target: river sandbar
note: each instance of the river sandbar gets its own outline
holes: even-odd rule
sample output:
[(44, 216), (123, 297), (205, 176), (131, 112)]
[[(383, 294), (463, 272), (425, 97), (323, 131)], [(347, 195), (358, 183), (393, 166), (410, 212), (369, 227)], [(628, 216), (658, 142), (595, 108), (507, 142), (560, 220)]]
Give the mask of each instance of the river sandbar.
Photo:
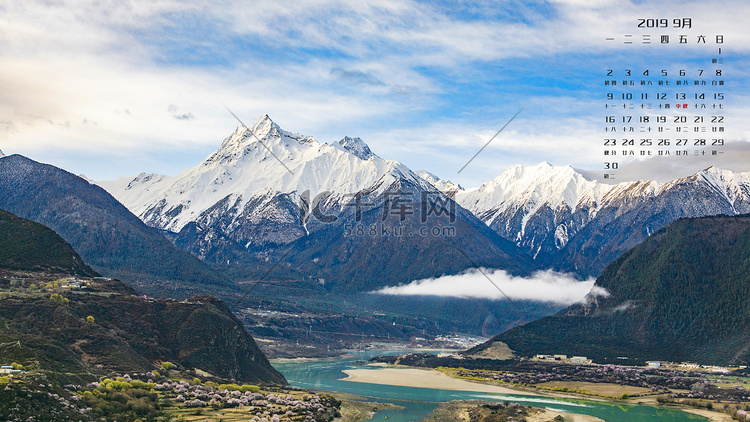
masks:
[(540, 394), (503, 387), (466, 381), (449, 377), (440, 371), (410, 368), (398, 368), (388, 367), (373, 369), (352, 369), (342, 371), (348, 375), (343, 381), (357, 382), (384, 385), (451, 390), (503, 394), (511, 394), (533, 396), (541, 396)]

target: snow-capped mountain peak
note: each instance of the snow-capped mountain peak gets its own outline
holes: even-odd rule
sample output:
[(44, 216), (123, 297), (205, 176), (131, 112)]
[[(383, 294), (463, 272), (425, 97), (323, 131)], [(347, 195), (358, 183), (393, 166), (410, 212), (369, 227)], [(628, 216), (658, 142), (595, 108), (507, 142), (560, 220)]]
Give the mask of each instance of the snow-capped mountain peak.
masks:
[[(554, 166), (546, 161), (534, 166), (517, 165), (508, 169), (492, 180), (479, 187), (458, 192), (455, 198), (460, 205), (472, 212), (492, 228), (508, 237), (514, 232), (514, 240), (518, 242), (525, 236), (527, 224), (538, 213), (545, 213), (547, 209), (555, 213), (570, 213), (580, 209), (585, 209), (587, 214), (594, 214), (602, 198), (611, 187), (588, 179), (569, 166)], [(560, 233), (558, 242), (561, 247), (567, 242), (567, 233)], [(513, 220), (515, 224), (501, 223)]]
[(314, 138), (295, 133), (289, 132), (284, 130), (269, 117), (267, 113), (258, 118), (250, 129), (250, 138), (254, 141), (259, 139), (261, 140), (278, 139), (293, 140), (299, 143), (305, 144), (310, 143), (318, 143)]
[(354, 138), (346, 136), (342, 139), (336, 144), (333, 146), (340, 146), (340, 147), (363, 160), (367, 160), (375, 155), (370, 149), (368, 145), (359, 137), (354, 137)]
[(437, 189), (449, 196), (452, 197), (457, 193), (465, 189), (459, 184), (455, 184), (449, 180), (445, 180), (441, 179), (432, 173), (424, 170), (420, 170), (415, 173), (420, 177), (428, 182)]
[(267, 114), (263, 114), (249, 129), (242, 126), (237, 127), (235, 131), (223, 141), (219, 149), (208, 158), (204, 163), (218, 162), (223, 165), (246, 156), (253, 150), (259, 150), (261, 154), (272, 155), (279, 154), (284, 155), (286, 150), (297, 146), (310, 147), (320, 146), (314, 138), (282, 130)]
[(714, 167), (716, 166), (711, 166), (696, 174), (708, 182), (727, 184), (731, 184), (735, 182), (743, 183), (743, 181), (747, 181), (747, 177), (748, 173), (736, 173), (729, 170), (725, 170)]
[(702, 181), (725, 197), (728, 202), (734, 206), (735, 203), (738, 198), (750, 196), (750, 173), (736, 173), (728, 170), (724, 170), (711, 166), (694, 175), (693, 178), (696, 181)]
[(539, 206), (546, 205), (554, 209), (563, 206), (573, 209), (583, 200), (591, 200), (598, 202), (602, 196), (610, 187), (588, 179), (569, 166), (554, 166), (547, 162), (543, 162), (535, 166), (525, 166), (519, 165), (511, 167), (492, 180), (479, 187), (459, 193), (459, 203), (471, 210), (488, 209), (502, 210), (515, 204), (524, 204), (533, 208)]
[[(629, 221), (616, 230), (623, 230), (612, 238), (613, 256), (626, 250), (635, 239), (649, 235), (675, 218), (722, 214), (745, 214), (750, 208), (750, 173), (738, 173), (711, 167), (690, 176), (664, 183), (647, 180), (625, 182), (609, 185), (587, 179), (569, 166), (555, 166), (545, 162), (533, 166), (513, 166), (480, 187), (460, 192), (454, 197), (458, 203), (473, 213), (499, 234), (530, 252), (535, 259), (540, 256), (547, 260), (566, 247), (584, 227), (590, 227), (588, 233), (615, 231), (607, 226), (614, 221)], [(579, 239), (576, 247), (582, 247), (588, 240)], [(630, 243), (626, 245), (620, 244), (626, 237)], [(602, 235), (601, 239), (610, 239), (609, 235)], [(701, 200), (693, 200), (693, 194)], [(602, 265), (610, 262), (602, 259)]]
[(189, 222), (206, 223), (228, 212), (233, 214), (232, 219), (249, 212), (249, 208), (260, 209), (258, 204), (270, 203), (281, 195), (296, 205), (305, 191), (314, 196), (324, 192), (332, 192), (334, 197), (343, 201), (352, 194), (368, 189), (378, 191), (385, 189), (399, 179), (426, 186), (430, 186), (400, 163), (380, 158), (359, 138), (345, 138), (340, 142), (330, 144), (318, 142), (315, 138), (284, 131), (267, 116), (263, 114), (249, 129), (239, 128), (223, 141), (220, 147), (203, 162), (172, 177), (142, 174), (130, 179), (128, 184), (106, 182), (101, 184), (119, 200), (150, 225), (178, 233)]
[(251, 129), (257, 136), (262, 138), (269, 134), (269, 132), (274, 131), (278, 134), (282, 129), (272, 120), (268, 114), (264, 114), (259, 117), (253, 125)]

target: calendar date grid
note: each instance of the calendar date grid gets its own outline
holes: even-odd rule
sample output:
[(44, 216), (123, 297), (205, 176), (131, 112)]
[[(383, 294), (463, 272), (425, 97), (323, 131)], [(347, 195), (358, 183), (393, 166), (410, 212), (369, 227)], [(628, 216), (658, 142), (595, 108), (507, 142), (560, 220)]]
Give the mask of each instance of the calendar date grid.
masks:
[[(703, 156), (718, 156), (724, 153), (726, 126), (725, 106), (726, 86), (723, 51), (724, 36), (719, 34), (714, 36), (682, 34), (677, 38), (679, 44), (687, 44), (691, 38), (698, 44), (707, 44), (710, 39), (715, 44), (705, 57), (691, 60), (699, 64), (693, 66), (674, 64), (667, 61), (669, 55), (664, 54), (665, 62), (638, 66), (621, 64), (603, 70), (603, 94), (604, 122), (602, 139), (604, 179), (615, 179), (617, 170), (621, 163), (634, 159), (657, 157), (673, 158)], [(692, 29), (692, 18), (675, 19), (639, 19), (638, 28), (673, 28)], [(651, 38), (653, 34), (642, 34), (644, 48), (653, 48), (650, 41), (657, 40), (662, 44), (670, 44), (670, 35)], [(633, 44), (633, 34), (626, 34), (621, 38), (625, 44)], [(608, 37), (607, 41), (614, 41), (616, 37)]]

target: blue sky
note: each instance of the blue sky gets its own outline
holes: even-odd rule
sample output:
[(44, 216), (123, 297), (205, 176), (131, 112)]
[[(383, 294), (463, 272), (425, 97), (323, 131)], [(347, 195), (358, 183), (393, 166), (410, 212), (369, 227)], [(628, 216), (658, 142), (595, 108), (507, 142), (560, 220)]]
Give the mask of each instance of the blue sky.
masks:
[[(688, 175), (710, 165), (750, 172), (750, 100), (748, 96), (750, 37), (745, 25), (750, 18), (750, 5), (745, 1), (634, 1), (594, 0), (417, 2), (402, 0), (380, 1), (196, 1), (190, 2), (133, 0), (126, 2), (60, 1), (53, 5), (32, 1), (0, 2), (0, 150), (6, 154), (19, 153), (98, 180), (145, 172), (174, 174), (203, 160), (238, 124), (221, 104), (226, 104), (248, 124), (266, 112), (283, 128), (332, 143), (346, 136), (361, 136), (379, 156), (402, 162), (414, 170), (425, 169), (467, 187), (477, 186), (516, 164), (533, 165), (543, 161), (584, 169), (593, 177), (600, 177), (603, 158), (603, 72), (609, 68), (662, 66), (695, 69), (711, 56), (698, 46), (661, 48), (607, 43), (604, 37), (646, 33), (679, 35), (680, 29), (638, 30), (637, 18), (693, 18), (690, 36), (723, 34), (725, 41), (727, 143), (723, 157), (623, 161), (617, 179), (654, 178), (662, 180)], [(459, 175), (458, 170), (520, 109), (522, 113)]]

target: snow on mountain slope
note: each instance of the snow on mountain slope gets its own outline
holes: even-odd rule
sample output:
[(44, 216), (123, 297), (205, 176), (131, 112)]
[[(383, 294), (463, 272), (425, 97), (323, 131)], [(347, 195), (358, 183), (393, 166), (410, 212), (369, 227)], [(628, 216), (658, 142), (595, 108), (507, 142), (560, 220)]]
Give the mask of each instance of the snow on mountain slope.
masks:
[(149, 184), (157, 182), (162, 179), (166, 178), (169, 176), (152, 173), (148, 174), (146, 173), (141, 173), (136, 176), (123, 176), (113, 180), (95, 182), (109, 192), (124, 192), (125, 190), (129, 190), (141, 184)]
[(709, 187), (717, 192), (730, 204), (750, 199), (750, 173), (737, 173), (710, 167), (691, 176), (661, 184), (655, 181), (633, 181), (610, 185), (589, 180), (569, 166), (555, 166), (545, 162), (533, 166), (515, 166), (508, 169), (494, 179), (477, 188), (465, 190), (424, 171), (417, 172), (420, 176), (445, 193), (455, 190), (455, 201), (476, 215), (490, 226), (507, 211), (523, 209), (525, 221), (544, 207), (554, 210), (565, 208), (574, 211), (583, 208), (589, 209), (593, 218), (599, 209), (618, 203), (620, 205), (641, 201), (645, 198), (655, 197), (683, 184), (690, 183)]
[(750, 199), (750, 172), (744, 173), (736, 173), (731, 171), (718, 169), (712, 166), (690, 177), (684, 179), (680, 179), (666, 184), (665, 188), (669, 188), (679, 183), (684, 183), (688, 182), (696, 184), (702, 184), (714, 190), (726, 200), (732, 207), (733, 213), (740, 213), (747, 212), (738, 206), (742, 203), (747, 203)]
[[(297, 204), (302, 193), (309, 191), (311, 199), (320, 193), (331, 192), (326, 202), (343, 206), (353, 194), (368, 189), (376, 191), (385, 189), (398, 179), (406, 179), (427, 189), (432, 187), (399, 162), (382, 159), (373, 153), (361, 139), (347, 137), (334, 144), (322, 143), (311, 137), (284, 131), (266, 115), (262, 115), (249, 130), (240, 127), (222, 143), (219, 149), (199, 164), (172, 177), (149, 174), (140, 174), (126, 183), (122, 180), (100, 184), (149, 225), (177, 233), (190, 222), (212, 223), (217, 218), (225, 218), (228, 211), (238, 217), (242, 213), (274, 206), (271, 202), (281, 194), (287, 194), (292, 202)], [(221, 205), (221, 213), (210, 213), (217, 205)], [(274, 211), (269, 210), (264, 217), (273, 218)]]
[[(609, 185), (589, 180), (568, 166), (552, 166), (547, 162), (532, 167), (514, 166), (478, 188), (456, 191), (454, 198), (457, 203), (473, 213), (498, 234), (552, 265), (571, 240), (581, 233), (583, 237), (577, 240), (575, 248), (587, 243), (588, 236), (594, 236), (602, 242), (601, 247), (613, 247), (604, 245), (619, 236), (625, 236), (630, 243), (639, 241), (676, 218), (724, 214), (737, 214), (750, 212), (750, 173), (736, 173), (711, 167), (688, 177), (661, 184), (654, 181), (635, 181)], [(444, 192), (446, 183), (436, 178), (424, 177)], [(644, 228), (644, 233), (633, 233), (635, 226)], [(598, 264), (602, 269), (607, 259)], [(571, 251), (565, 251), (569, 255), (576, 255)]]
[(439, 179), (436, 175), (424, 170), (420, 170), (415, 173), (428, 182), (437, 189), (449, 196), (454, 196), (457, 192), (465, 190), (461, 185), (452, 183), (453, 182), (446, 180)]
[[(219, 149), (199, 164), (173, 177), (148, 174), (100, 184), (149, 225), (178, 234), (174, 241), (201, 259), (216, 253), (217, 241), (230, 250), (251, 250), (260, 259), (267, 259), (266, 252), (313, 234), (327, 225), (319, 218), (308, 218), (306, 207), (319, 205), (325, 215), (350, 215), (354, 210), (347, 208), (356, 193), (365, 193), (371, 206), (387, 206), (386, 189), (404, 189), (419, 197), (420, 192), (440, 190), (460, 204), (459, 213), (473, 214), (493, 231), (491, 243), (498, 244), (495, 233), (534, 258), (535, 265), (575, 272), (582, 276), (596, 275), (617, 256), (677, 218), (750, 212), (750, 173), (737, 173), (711, 168), (672, 182), (639, 181), (608, 185), (587, 179), (569, 166), (553, 166), (546, 162), (530, 167), (514, 166), (480, 187), (468, 190), (425, 171), (416, 174), (400, 163), (380, 158), (361, 139), (347, 137), (336, 143), (322, 143), (313, 138), (284, 131), (265, 114), (249, 129), (239, 128), (223, 141)], [(341, 254), (352, 254), (352, 245), (344, 244)], [(468, 226), (480, 223), (471, 216)]]
[(557, 210), (566, 207), (572, 210), (578, 208), (584, 204), (599, 204), (603, 196), (612, 187), (588, 180), (569, 166), (560, 167), (544, 162), (532, 167), (515, 166), (505, 171), (497, 177), (477, 188), (456, 193), (456, 201), (476, 215), (481, 215), (481, 219), (490, 225), (506, 211), (523, 208), (526, 220), (544, 206)]
[(454, 190), (446, 188), (451, 183), (440, 180), (430, 174), (423, 177), (435, 186), (453, 197), (457, 203), (471, 212), (502, 237), (512, 241), (534, 256), (563, 248), (579, 229), (594, 217), (605, 196), (612, 186), (589, 180), (569, 166), (555, 166), (545, 162), (533, 166), (515, 166), (508, 169), (492, 180), (477, 188)]

